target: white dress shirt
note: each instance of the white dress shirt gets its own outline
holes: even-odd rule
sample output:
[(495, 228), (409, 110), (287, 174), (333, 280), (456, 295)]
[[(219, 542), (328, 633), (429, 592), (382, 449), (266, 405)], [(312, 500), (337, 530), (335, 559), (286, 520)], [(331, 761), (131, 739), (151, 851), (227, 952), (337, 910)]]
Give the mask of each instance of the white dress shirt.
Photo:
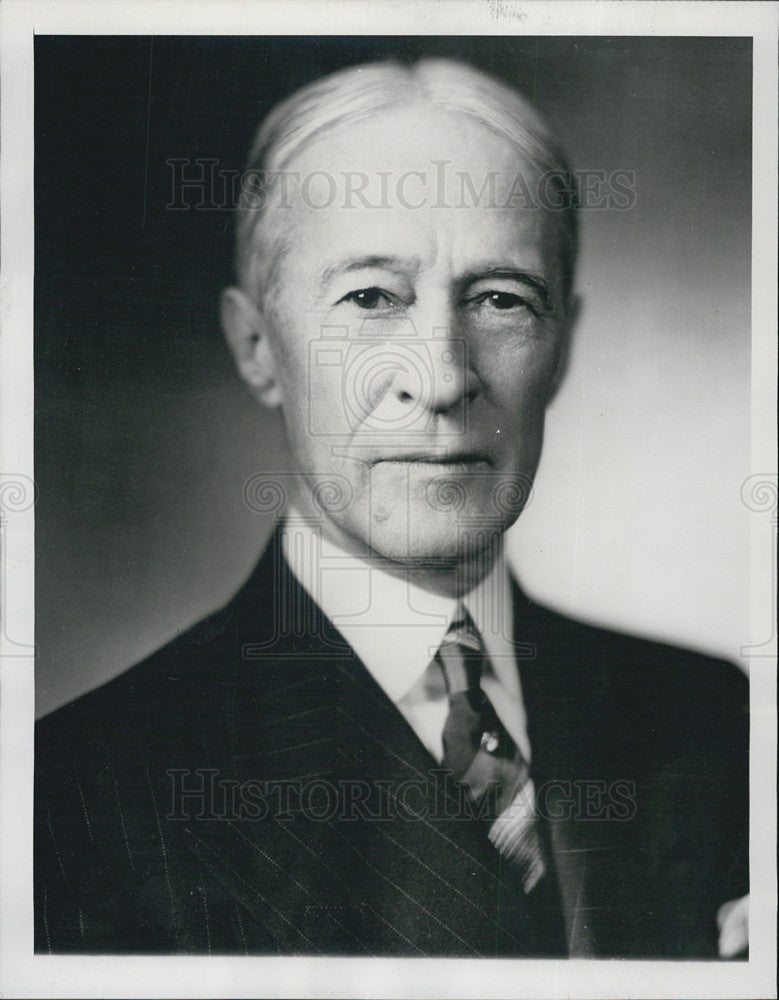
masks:
[[(322, 609), (414, 730), (421, 742), (439, 763), (443, 758), (442, 733), (448, 710), (448, 699), (442, 669), (434, 658), (452, 620), (458, 601), (426, 591), (402, 576), (393, 575), (346, 552), (312, 528), (294, 508), (288, 511), (282, 530), (283, 553), (294, 576)], [(526, 728), (526, 719), (513, 644), (513, 613), (509, 575), (502, 552), (487, 577), (462, 599), (483, 639), (489, 659), (482, 674), (482, 688), (528, 762), (531, 754)]]

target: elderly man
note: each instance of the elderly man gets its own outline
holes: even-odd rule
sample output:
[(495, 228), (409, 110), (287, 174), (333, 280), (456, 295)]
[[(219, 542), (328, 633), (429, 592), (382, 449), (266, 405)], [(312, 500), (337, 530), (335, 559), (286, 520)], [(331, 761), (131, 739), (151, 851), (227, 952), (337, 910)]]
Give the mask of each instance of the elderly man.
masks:
[(255, 484), (285, 492), (287, 511), (252, 576), (229, 605), (138, 666), (41, 722), (36, 767), (36, 945), (38, 950), (443, 956), (712, 956), (742, 949), (730, 904), (747, 893), (747, 703), (745, 679), (732, 667), (688, 652), (584, 626), (537, 606), (522, 594), (503, 561), (502, 538), (526, 502), (540, 455), (546, 407), (560, 380), (577, 307), (572, 288), (577, 224), (567, 164), (531, 107), (513, 90), (462, 64), (426, 60), (410, 68), (388, 63), (352, 68), (309, 85), (278, 107), (261, 127), (250, 160), (238, 222), (237, 285), (222, 295), (222, 323), (240, 374), (262, 405), (280, 410), (297, 475)]

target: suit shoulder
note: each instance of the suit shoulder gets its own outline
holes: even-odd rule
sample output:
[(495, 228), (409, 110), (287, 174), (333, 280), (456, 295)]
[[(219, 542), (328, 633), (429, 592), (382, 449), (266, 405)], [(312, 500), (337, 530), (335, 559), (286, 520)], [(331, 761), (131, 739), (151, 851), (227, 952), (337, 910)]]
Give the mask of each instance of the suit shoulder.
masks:
[(563, 669), (588, 685), (606, 685), (618, 691), (629, 692), (632, 698), (653, 702), (682, 701), (689, 706), (705, 702), (711, 711), (718, 705), (748, 714), (748, 678), (733, 662), (674, 644), (623, 632), (577, 620), (541, 605), (520, 594), (518, 608), (521, 619), (527, 622), (528, 632), (536, 636), (547, 657), (552, 656)]
[(192, 626), (138, 663), (38, 720), (36, 724), (37, 751), (45, 752), (47, 748), (61, 749), (68, 744), (120, 743), (125, 746), (144, 742), (156, 733), (158, 739), (161, 725), (175, 725), (183, 721), (205, 699), (212, 707), (229, 680), (232, 659), (231, 612), (229, 606), (208, 616)]

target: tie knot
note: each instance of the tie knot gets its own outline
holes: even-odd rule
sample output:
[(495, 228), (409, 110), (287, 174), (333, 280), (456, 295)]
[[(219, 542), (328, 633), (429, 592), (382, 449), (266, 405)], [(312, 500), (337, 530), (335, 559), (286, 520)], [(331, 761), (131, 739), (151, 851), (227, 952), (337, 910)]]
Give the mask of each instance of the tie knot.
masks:
[(449, 695), (479, 688), (481, 672), (485, 654), (482, 638), (465, 606), (460, 602), (456, 609), (454, 616), (440, 647), (439, 654)]

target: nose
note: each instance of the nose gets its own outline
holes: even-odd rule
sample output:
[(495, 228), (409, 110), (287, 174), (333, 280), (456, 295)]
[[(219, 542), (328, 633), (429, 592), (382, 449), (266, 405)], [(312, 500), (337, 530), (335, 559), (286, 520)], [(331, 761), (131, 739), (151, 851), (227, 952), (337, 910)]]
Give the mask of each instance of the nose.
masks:
[(451, 306), (414, 317), (415, 335), (405, 343), (408, 363), (397, 368), (392, 387), (397, 399), (403, 404), (437, 415), (444, 415), (473, 400), (478, 393), (478, 380), (470, 365), (468, 345), (459, 328), (455, 311)]

